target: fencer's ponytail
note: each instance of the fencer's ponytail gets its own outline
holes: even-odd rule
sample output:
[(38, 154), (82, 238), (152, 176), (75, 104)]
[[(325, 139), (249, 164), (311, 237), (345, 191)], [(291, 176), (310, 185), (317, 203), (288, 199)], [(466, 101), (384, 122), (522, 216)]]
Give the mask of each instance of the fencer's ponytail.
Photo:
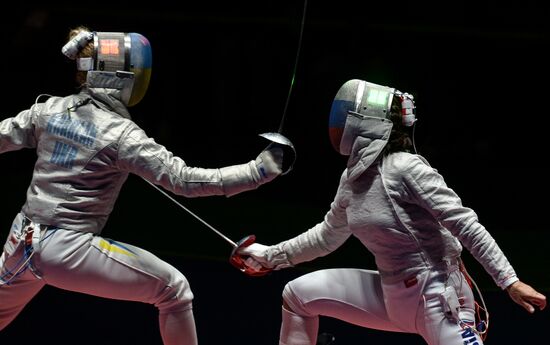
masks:
[[(79, 51), (76, 58), (92, 57), (94, 48), (93, 41), (91, 41), (82, 47)], [(68, 37), (68, 42), (75, 37), (80, 33), (84, 31), (91, 32), (86, 26), (80, 26), (70, 30)], [(87, 71), (77, 71), (75, 78), (77, 83), (81, 86), (86, 82), (87, 75)]]
[(384, 155), (394, 152), (399, 152), (401, 151), (410, 152), (413, 147), (413, 143), (409, 134), (408, 127), (403, 125), (403, 118), (401, 112), (401, 99), (396, 96), (394, 96), (390, 110), (389, 118), (393, 123), (393, 125), (389, 140), (383, 151)]

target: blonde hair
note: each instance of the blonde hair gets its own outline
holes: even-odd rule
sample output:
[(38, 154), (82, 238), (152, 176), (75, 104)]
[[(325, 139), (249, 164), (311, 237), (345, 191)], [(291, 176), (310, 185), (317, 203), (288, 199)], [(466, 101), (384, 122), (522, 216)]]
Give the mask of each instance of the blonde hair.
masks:
[[(94, 50), (94, 46), (93, 41), (91, 41), (78, 52), (77, 58), (88, 57), (92, 57)], [(84, 26), (80, 26), (70, 30), (68, 37), (68, 42), (82, 31), (86, 31), (91, 32), (91, 30)], [(76, 82), (81, 86), (86, 82), (87, 75), (87, 71), (77, 71), (75, 78)]]

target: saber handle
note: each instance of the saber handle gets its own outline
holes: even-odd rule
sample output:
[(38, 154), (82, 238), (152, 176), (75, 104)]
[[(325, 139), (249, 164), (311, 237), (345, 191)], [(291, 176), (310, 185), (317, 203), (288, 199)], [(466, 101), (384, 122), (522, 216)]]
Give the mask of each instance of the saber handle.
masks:
[(221, 237), (227, 242), (234, 248), (238, 247), (237, 243), (233, 241), (202, 219), (190, 210), (184, 206), (172, 197), (166, 192), (156, 185), (147, 180), (144, 179), (145, 181), (156, 189), (177, 205), (181, 208), (183, 209), (202, 223), (214, 232)]
[(246, 236), (237, 243), (238, 247), (234, 248), (230, 256), (230, 263), (242, 272), (250, 276), (263, 276), (271, 272), (273, 270), (268, 268), (263, 267), (257, 271), (247, 266), (245, 262), (247, 257), (243, 255), (238, 253), (239, 249), (246, 247), (250, 245), (255, 242), (256, 238), (254, 234)]

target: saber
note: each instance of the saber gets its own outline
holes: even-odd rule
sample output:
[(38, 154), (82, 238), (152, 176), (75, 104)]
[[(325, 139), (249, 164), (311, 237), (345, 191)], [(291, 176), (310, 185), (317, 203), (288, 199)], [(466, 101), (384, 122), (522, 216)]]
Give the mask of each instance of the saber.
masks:
[(289, 103), (294, 84), (297, 70), (300, 53), (302, 45), (303, 34), (305, 23), (307, 4), (307, 0), (304, 0), (304, 4), (301, 23), (297, 52), (295, 60), (293, 72), (290, 85), (289, 92), (288, 92), (283, 112), (278, 131), (278, 133), (282, 133), (283, 128)]
[(197, 215), (180, 203), (162, 189), (160, 188), (156, 185), (149, 181), (144, 179), (146, 182), (152, 186), (169, 199), (181, 208), (187, 212), (198, 220), (214, 232), (221, 237), (233, 247), (235, 248), (238, 247), (237, 243), (233, 241), (212, 226)]
[(282, 133), (287, 113), (287, 111), (293, 89), (294, 84), (302, 45), (303, 34), (305, 23), (306, 14), (307, 6), (307, 0), (304, 0), (303, 10), (297, 51), (292, 74), (290, 85), (285, 104), (282, 116), (279, 125), (278, 132), (271, 132), (259, 134), (262, 137), (274, 143), (284, 146), (290, 147), (293, 155), (292, 161), (286, 170), (281, 175), (285, 175), (292, 170), (296, 160), (297, 155), (296, 150), (294, 146), (290, 140), (285, 137)]
[(237, 252), (240, 249), (248, 246), (255, 242), (255, 235), (249, 235), (245, 237), (238, 242), (235, 242), (216, 229), (189, 209), (180, 203), (162, 189), (148, 180), (143, 179), (149, 184), (165, 196), (174, 203), (198, 220), (203, 224), (230, 244), (233, 248), (230, 257), (230, 263), (244, 273), (251, 276), (261, 276), (269, 273), (272, 269), (263, 268), (258, 271), (253, 270), (245, 264), (246, 257), (244, 257)]
[[(231, 245), (233, 249), (230, 256), (230, 263), (241, 271), (248, 275), (255, 276), (261, 276), (268, 273), (272, 270), (264, 267), (257, 271), (253, 270), (245, 264), (246, 257), (238, 253), (239, 249), (246, 247), (254, 243), (256, 238), (255, 235), (249, 235), (237, 242), (233, 241), (176, 200), (161, 188), (149, 181), (144, 179), (149, 184), (177, 205), (195, 218)], [(301, 49), (307, 6), (307, 0), (304, 0), (304, 5), (297, 51), (289, 91), (287, 95), (282, 117), (280, 122), (278, 132), (269, 132), (258, 135), (274, 143), (284, 146), (290, 147), (293, 153), (293, 159), (290, 165), (281, 175), (284, 175), (291, 171), (296, 160), (296, 151), (294, 146), (291, 141), (282, 134), (283, 127), (285, 120), (289, 103), (293, 88)]]

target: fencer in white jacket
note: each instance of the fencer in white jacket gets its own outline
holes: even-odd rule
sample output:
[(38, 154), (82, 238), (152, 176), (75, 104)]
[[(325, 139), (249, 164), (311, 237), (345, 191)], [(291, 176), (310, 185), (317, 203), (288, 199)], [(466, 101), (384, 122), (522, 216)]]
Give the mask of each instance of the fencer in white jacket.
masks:
[[(92, 33), (82, 28), (75, 31), (64, 52), (77, 59), (83, 85), (80, 93), (64, 97), (52, 97), (0, 122), (0, 153), (27, 148), (36, 150), (37, 157), (25, 204), (15, 218), (0, 258), (0, 330), (4, 329), (45, 285), (108, 298), (151, 303), (159, 309), (160, 332), (165, 345), (195, 345), (197, 341), (192, 306), (193, 295), (188, 281), (179, 270), (147, 251), (137, 247), (102, 237), (101, 233), (112, 211), (120, 190), (129, 174), (135, 174), (178, 195), (193, 197), (220, 195), (228, 196), (255, 189), (281, 174), (282, 155), (280, 149), (272, 147), (261, 152), (256, 159), (243, 164), (211, 169), (190, 166), (146, 134), (130, 117), (127, 107), (138, 102), (146, 90), (151, 62), (149, 41), (143, 36), (135, 33)], [(99, 71), (97, 60), (106, 62)]]
[(446, 184), (442, 176), (419, 155), (408, 152), (412, 144), (406, 127), (413, 125), (415, 120), (413, 97), (393, 89), (359, 80), (351, 80), (344, 84), (335, 97), (330, 116), (330, 134), (333, 145), (340, 153), (350, 156), (333, 202), (323, 221), (298, 236), (275, 245), (267, 246), (257, 243), (240, 250), (240, 254), (248, 257), (245, 262), (252, 268), (281, 269), (326, 255), (340, 247), (352, 234), (375, 256), (377, 270), (349, 269), (329, 269), (312, 272), (289, 282), (283, 292), (282, 324), (280, 338), (280, 345), (315, 345), (320, 315), (334, 317), (360, 326), (389, 331), (419, 333), (429, 345), (482, 344), (487, 325), (476, 319), (474, 294), (460, 258), (463, 245), (478, 260), (500, 288), (507, 289), (514, 301), (533, 313), (533, 304), (544, 309), (546, 297), (520, 281), (511, 265), (489, 232), (480, 224), (474, 211), (462, 205), (461, 199)]

